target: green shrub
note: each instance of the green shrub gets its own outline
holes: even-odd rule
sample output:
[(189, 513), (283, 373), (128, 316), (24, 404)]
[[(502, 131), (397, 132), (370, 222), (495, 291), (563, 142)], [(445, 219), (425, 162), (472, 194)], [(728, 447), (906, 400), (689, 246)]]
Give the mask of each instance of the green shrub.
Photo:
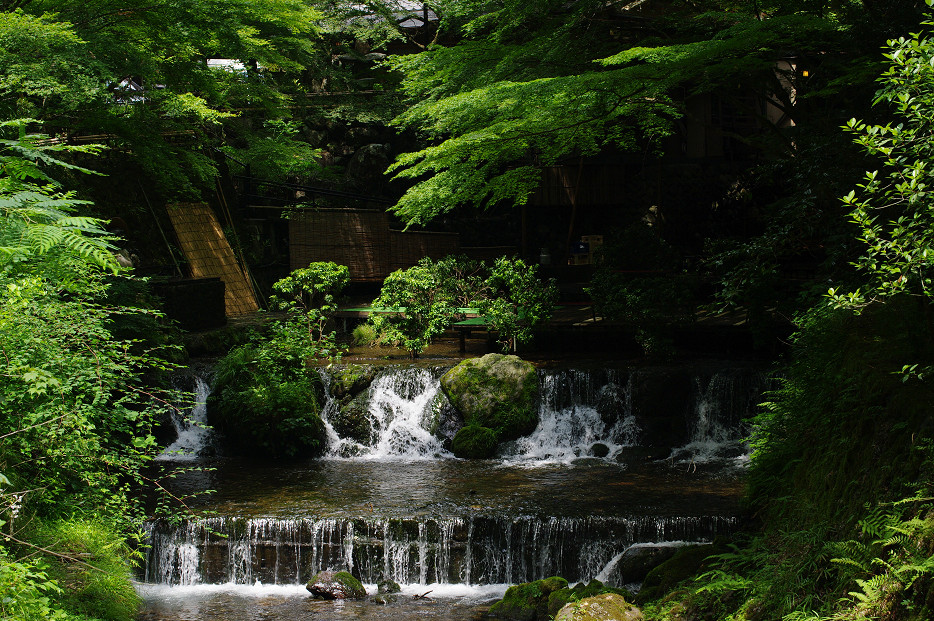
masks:
[(355, 327), (352, 332), (352, 341), (355, 345), (362, 346), (367, 346), (375, 344), (379, 337), (376, 329), (371, 323), (364, 323)]
[(18, 562), (8, 557), (5, 551), (0, 547), (0, 618), (21, 621), (65, 621), (69, 616), (52, 602), (51, 597), (62, 591), (57, 583), (44, 571), (42, 565), (34, 561)]
[(314, 370), (306, 368), (304, 358), (295, 352), (305, 351), (301, 347), (292, 349), (275, 334), (269, 341), (262, 340), (237, 347), (218, 363), (214, 390), (208, 400), (209, 421), (238, 452), (277, 459), (320, 455), (326, 447), (325, 427), (320, 418), (320, 408), (323, 401), (323, 391), (320, 378)]

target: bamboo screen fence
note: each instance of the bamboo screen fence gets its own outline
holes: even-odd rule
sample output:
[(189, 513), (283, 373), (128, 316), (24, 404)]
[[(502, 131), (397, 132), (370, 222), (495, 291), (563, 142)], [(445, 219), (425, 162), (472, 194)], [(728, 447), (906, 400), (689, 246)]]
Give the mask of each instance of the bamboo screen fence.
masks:
[(453, 233), (407, 232), (390, 230), (389, 216), (385, 211), (358, 209), (318, 209), (294, 213), (289, 220), (290, 262), (292, 270), (303, 268), (316, 261), (329, 261), (348, 266), (352, 281), (381, 281), (394, 270), (410, 267), (426, 256), (436, 259), (459, 252), (459, 237)]
[(211, 208), (205, 203), (179, 203), (167, 206), (169, 216), (175, 230), (180, 247), (190, 267), (192, 278), (221, 278), (225, 285), (225, 308), (227, 317), (241, 316), (257, 311), (258, 307), (253, 290), (248, 277), (240, 267), (217, 219)]

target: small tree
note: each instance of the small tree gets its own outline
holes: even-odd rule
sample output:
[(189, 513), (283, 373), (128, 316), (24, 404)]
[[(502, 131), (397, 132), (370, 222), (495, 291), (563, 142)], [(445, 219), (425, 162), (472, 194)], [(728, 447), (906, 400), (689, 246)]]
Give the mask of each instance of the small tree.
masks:
[(488, 319), (490, 329), (497, 332), (499, 341), (505, 350), (516, 350), (517, 344), (531, 341), (535, 327), (549, 318), (554, 308), (558, 295), (554, 279), (544, 282), (538, 278), (536, 265), (529, 265), (520, 259), (501, 257), (496, 259), (477, 297), (476, 305), (479, 313)]
[(284, 310), (305, 327), (309, 341), (316, 345), (322, 345), (329, 335), (324, 332), (326, 324), (331, 315), (337, 308), (337, 298), (349, 282), (349, 267), (330, 262), (311, 262), (307, 268), (294, 270), (290, 275), (276, 282), (272, 286), (274, 293), (270, 301), (273, 308)]
[(439, 269), (440, 262), (436, 264), (426, 256), (416, 265), (410, 268), (393, 272), (384, 281), (379, 297), (373, 301), (373, 306), (384, 309), (388, 312), (372, 315), (372, 321), (383, 337), (398, 341), (415, 357), (424, 350), (433, 338), (443, 333), (451, 324), (458, 310), (452, 291), (452, 281), (443, 277), (448, 273), (446, 269)]

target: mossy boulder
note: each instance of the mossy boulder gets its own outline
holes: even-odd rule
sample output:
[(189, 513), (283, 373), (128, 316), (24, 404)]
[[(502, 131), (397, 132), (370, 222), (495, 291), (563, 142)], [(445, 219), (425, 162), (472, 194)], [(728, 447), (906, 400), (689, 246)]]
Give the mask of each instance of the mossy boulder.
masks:
[(510, 440), (531, 433), (537, 425), (540, 394), (537, 372), (532, 364), (512, 355), (488, 354), (482, 357), (463, 361), (443, 375), (440, 380), (441, 387), (453, 406), (460, 412), (467, 426), (486, 427), (496, 432), (498, 441)]
[(676, 555), (685, 544), (660, 543), (645, 543), (631, 545), (619, 559), (616, 568), (620, 577), (620, 582), (627, 583), (643, 582), (650, 571)]
[(498, 444), (498, 440), (496, 432), (489, 428), (471, 425), (464, 427), (458, 431), (453, 440), (451, 449), (456, 457), (470, 459), (484, 459), (492, 457)]
[(360, 581), (347, 572), (322, 571), (315, 575), (306, 585), (306, 589), (317, 599), (362, 599), (366, 597), (366, 592)]
[(572, 588), (562, 588), (551, 593), (548, 598), (548, 614), (552, 617), (554, 616), (569, 603), (579, 601), (586, 598), (607, 593), (612, 593), (620, 596), (628, 600), (632, 600), (632, 595), (627, 590), (613, 587), (608, 587), (601, 582), (595, 579), (586, 584), (579, 583)]
[(635, 598), (635, 602), (640, 605), (659, 599), (664, 596), (685, 580), (706, 570), (707, 563), (706, 559), (712, 555), (724, 552), (725, 549), (710, 544), (682, 547), (673, 557), (651, 570), (646, 577), (639, 592)]
[(604, 593), (565, 605), (554, 617), (554, 621), (641, 621), (644, 617), (639, 609), (626, 601), (624, 597), (615, 593)]
[(502, 600), (493, 604), (489, 611), (490, 616), (511, 621), (547, 621), (551, 616), (548, 609), (549, 605), (549, 596), (556, 591), (567, 589), (568, 583), (565, 579), (556, 576), (541, 580), (517, 585), (508, 588)]
[(379, 368), (373, 365), (363, 365), (349, 364), (342, 366), (335, 366), (328, 369), (330, 380), (330, 393), (335, 399), (342, 401), (352, 398), (368, 388), (377, 375)]
[(373, 432), (372, 419), (369, 413), (369, 390), (364, 390), (329, 412), (328, 421), (340, 438), (348, 438), (364, 445), (370, 445), (373, 440)]

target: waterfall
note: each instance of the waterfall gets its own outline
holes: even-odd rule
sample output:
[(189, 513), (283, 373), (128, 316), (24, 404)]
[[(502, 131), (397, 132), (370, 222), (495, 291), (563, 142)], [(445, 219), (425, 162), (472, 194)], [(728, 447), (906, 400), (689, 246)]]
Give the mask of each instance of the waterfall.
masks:
[(145, 575), (146, 582), (181, 585), (205, 583), (266, 584), (301, 584), (323, 569), (352, 571), (366, 584), (388, 579), (405, 584), (496, 584), (525, 582), (559, 574), (571, 581), (587, 581), (602, 573), (612, 560), (635, 543), (649, 541), (704, 541), (733, 531), (737, 520), (726, 516), (541, 517), (504, 517), (478, 516), (460, 517), (316, 519), (236, 518), (213, 517), (172, 527), (162, 521), (151, 525)]
[(180, 415), (178, 410), (171, 410), (171, 421), (177, 435), (177, 439), (163, 450), (155, 459), (161, 461), (192, 461), (197, 460), (203, 450), (211, 442), (211, 430), (207, 426), (206, 401), (211, 392), (211, 387), (201, 376), (195, 376), (194, 403), (186, 415)]
[(694, 402), (690, 425), (690, 440), (683, 446), (673, 449), (670, 459), (700, 463), (718, 459), (744, 459), (749, 450), (744, 441), (749, 432), (743, 420), (750, 415), (760, 396), (766, 383), (766, 378), (760, 374), (739, 373), (735, 370), (717, 371), (705, 379), (699, 376), (694, 378)]
[(440, 389), (437, 374), (425, 368), (407, 367), (380, 373), (370, 386), (364, 414), (365, 422), (369, 429), (368, 441), (338, 436), (334, 426), (335, 417), (340, 415), (333, 399), (329, 399), (322, 413), (328, 432), (328, 456), (332, 458), (393, 459), (431, 459), (451, 456), (443, 447), (441, 441), (428, 430), (433, 415), (432, 404)]
[(555, 371), (541, 374), (541, 400), (538, 425), (531, 434), (512, 443), (505, 450), (506, 459), (536, 462), (568, 462), (581, 457), (596, 457), (615, 460), (623, 448), (637, 444), (640, 430), (632, 411), (632, 395), (631, 374), (626, 373), (622, 378), (617, 370), (607, 370), (600, 373), (578, 370)]

